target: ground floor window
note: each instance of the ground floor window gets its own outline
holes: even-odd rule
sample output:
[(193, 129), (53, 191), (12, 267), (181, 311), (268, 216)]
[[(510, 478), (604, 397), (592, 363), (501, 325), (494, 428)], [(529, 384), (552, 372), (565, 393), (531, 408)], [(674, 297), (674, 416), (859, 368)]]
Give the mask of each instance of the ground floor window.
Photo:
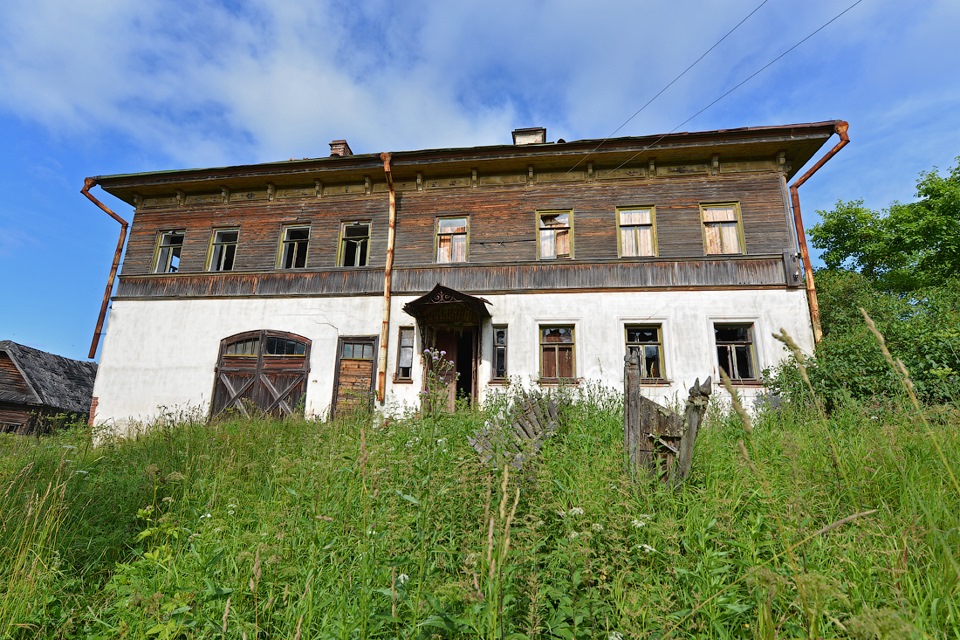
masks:
[(716, 346), (719, 366), (733, 382), (752, 381), (756, 380), (756, 370), (752, 324), (722, 324), (718, 323), (714, 325)]
[(663, 351), (662, 346), (662, 334), (660, 325), (627, 325), (625, 329), (626, 335), (626, 348), (628, 354), (636, 355), (639, 359), (640, 375), (642, 379), (659, 381), (664, 379)]
[(399, 327), (398, 353), (397, 366), (395, 378), (397, 380), (408, 381), (412, 379), (413, 364), (414, 358), (414, 327)]
[(575, 378), (575, 334), (573, 326), (563, 326), (541, 325), (539, 329), (540, 337), (540, 358), (541, 362), (540, 377), (547, 380)]
[(494, 352), (493, 357), (493, 379), (498, 380), (504, 380), (507, 376), (507, 326), (503, 325), (495, 325), (493, 328), (493, 334), (494, 338), (493, 343)]

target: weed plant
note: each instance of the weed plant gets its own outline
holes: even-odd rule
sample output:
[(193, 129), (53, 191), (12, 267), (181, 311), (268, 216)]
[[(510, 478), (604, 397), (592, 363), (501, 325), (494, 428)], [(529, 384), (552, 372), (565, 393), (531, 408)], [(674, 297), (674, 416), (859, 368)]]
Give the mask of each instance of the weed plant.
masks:
[(631, 638), (960, 637), (960, 496), (954, 485), (960, 458), (960, 418), (949, 410), (924, 421), (912, 403), (868, 407), (844, 402), (828, 416), (811, 403), (788, 403), (750, 417), (712, 407), (699, 437), (691, 478), (677, 491), (655, 480), (629, 481), (624, 464), (621, 395), (585, 384), (563, 406), (561, 428), (521, 471), (484, 467), (466, 440), (504, 407), (379, 418), (361, 413), (331, 422), (271, 419), (165, 422), (130, 439), (110, 441), (94, 448), (81, 427), (40, 439), (5, 436), (0, 444), (0, 636), (16, 638)]

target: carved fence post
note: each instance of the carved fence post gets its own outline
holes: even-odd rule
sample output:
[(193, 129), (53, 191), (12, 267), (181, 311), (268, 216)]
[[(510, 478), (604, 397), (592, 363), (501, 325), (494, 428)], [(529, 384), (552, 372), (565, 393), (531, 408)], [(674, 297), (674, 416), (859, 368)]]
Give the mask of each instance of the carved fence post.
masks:
[(686, 427), (680, 443), (678, 461), (673, 480), (676, 487), (689, 475), (692, 464), (694, 446), (698, 431), (707, 407), (712, 389), (711, 379), (709, 375), (702, 385), (696, 380), (694, 386), (689, 389), (689, 395), (686, 403), (684, 420)]
[(635, 478), (639, 463), (638, 458), (638, 440), (640, 429), (639, 390), (639, 359), (637, 355), (630, 353), (624, 358), (624, 433), (627, 471), (631, 478)]

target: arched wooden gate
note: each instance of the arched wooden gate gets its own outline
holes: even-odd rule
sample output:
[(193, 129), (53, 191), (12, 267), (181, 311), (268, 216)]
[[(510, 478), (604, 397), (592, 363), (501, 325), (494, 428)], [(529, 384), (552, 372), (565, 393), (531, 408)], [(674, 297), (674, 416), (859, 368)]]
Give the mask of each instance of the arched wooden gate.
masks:
[(227, 410), (234, 410), (245, 417), (259, 411), (278, 416), (302, 415), (309, 366), (310, 340), (292, 333), (264, 330), (235, 334), (222, 340), (216, 373), (211, 413), (215, 415)]

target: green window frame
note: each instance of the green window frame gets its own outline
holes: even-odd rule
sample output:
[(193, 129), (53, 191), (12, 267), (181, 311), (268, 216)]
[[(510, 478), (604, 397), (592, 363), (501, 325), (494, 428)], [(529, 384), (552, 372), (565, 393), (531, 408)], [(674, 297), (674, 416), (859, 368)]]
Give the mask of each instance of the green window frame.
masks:
[(757, 369), (754, 336), (754, 325), (750, 323), (714, 323), (714, 331), (719, 368), (726, 372), (732, 382), (755, 382), (757, 378)]
[(214, 229), (211, 235), (210, 244), (208, 252), (207, 271), (232, 271), (234, 267), (239, 235), (239, 229), (235, 228)]
[(442, 217), (436, 219), (435, 247), (436, 264), (468, 263), (469, 253), (469, 216), (458, 216), (456, 217)]
[(537, 258), (541, 260), (574, 259), (574, 210), (550, 210), (536, 212), (537, 229)]
[(507, 325), (493, 325), (493, 366), (492, 379), (497, 380), (505, 380), (508, 375), (508, 362), (507, 358), (508, 342), (508, 329)]
[(658, 251), (656, 231), (656, 216), (655, 207), (650, 206), (617, 207), (618, 256), (622, 258), (627, 257), (652, 257), (658, 255)]
[(338, 244), (337, 266), (342, 267), (366, 267), (369, 260), (369, 250), (371, 230), (371, 225), (370, 221), (341, 222)]
[(540, 375), (540, 380), (551, 381), (576, 379), (575, 329), (574, 325), (540, 325), (538, 329), (539, 333)]
[(740, 206), (738, 202), (701, 204), (700, 209), (703, 233), (704, 251), (705, 255), (722, 255), (745, 254), (745, 247)]
[(305, 268), (307, 263), (307, 255), (309, 243), (310, 225), (290, 225), (282, 227), (276, 265), (277, 269), (298, 269)]
[(658, 324), (627, 324), (625, 329), (626, 353), (638, 355), (641, 379), (660, 381), (665, 380), (665, 369), (662, 334), (662, 326)]
[(155, 252), (154, 265), (154, 273), (177, 273), (180, 269), (180, 263), (182, 248), (185, 237), (185, 230), (170, 230), (158, 232)]

